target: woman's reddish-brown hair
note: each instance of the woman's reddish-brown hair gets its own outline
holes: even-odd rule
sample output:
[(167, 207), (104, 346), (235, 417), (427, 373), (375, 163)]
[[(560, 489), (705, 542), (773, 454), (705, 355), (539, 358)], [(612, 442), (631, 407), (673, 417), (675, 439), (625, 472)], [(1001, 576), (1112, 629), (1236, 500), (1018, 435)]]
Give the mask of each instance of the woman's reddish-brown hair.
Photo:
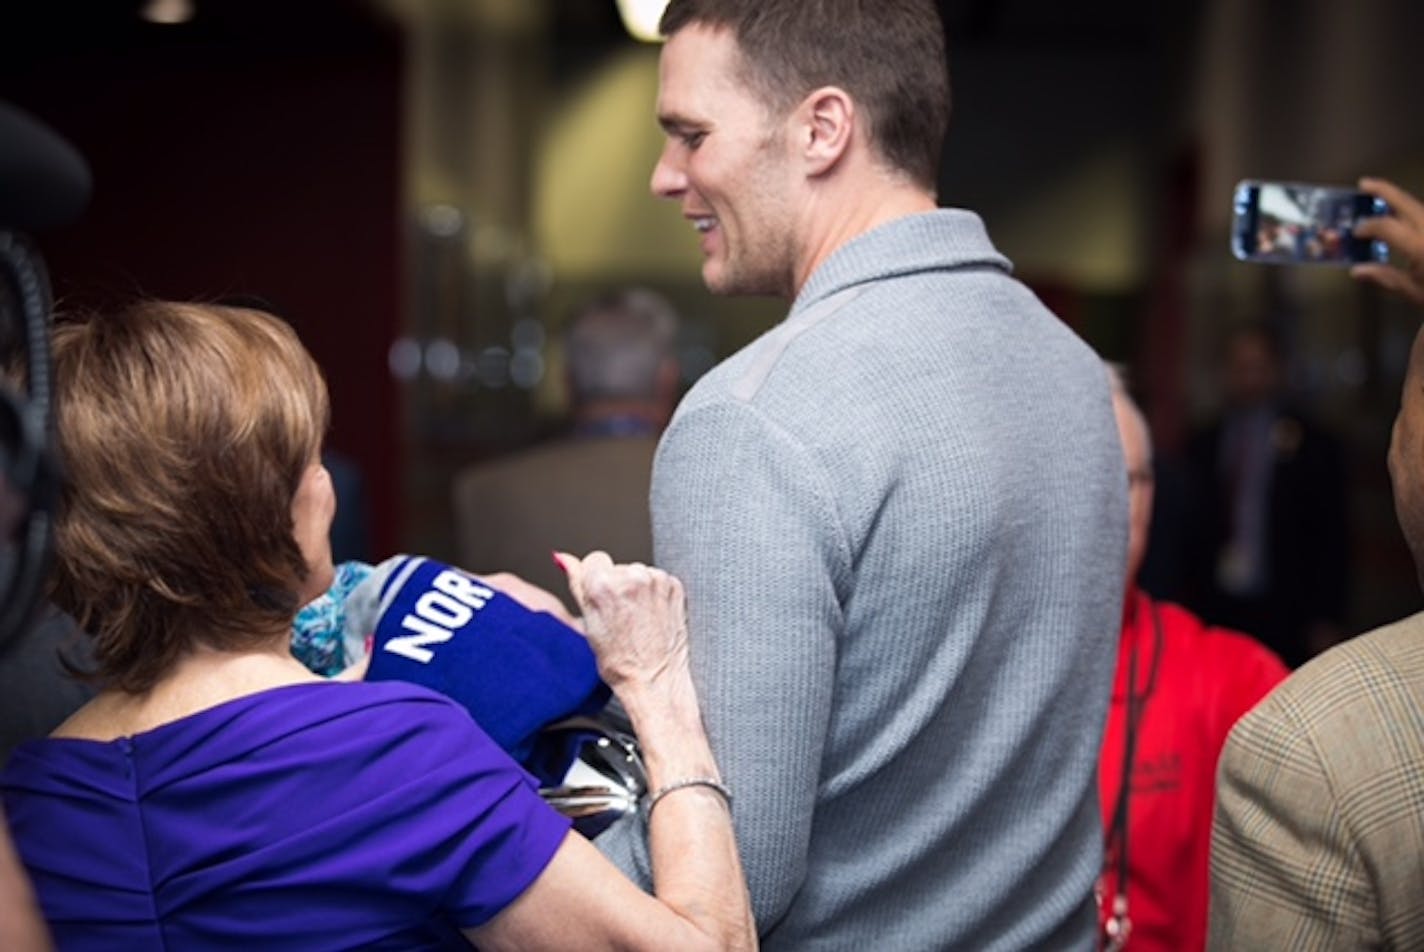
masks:
[(136, 693), (147, 689), (183, 655), (200, 645), (229, 650), (265, 645), (289, 629), (307, 568), (293, 535), (292, 500), (306, 468), (317, 458), (330, 413), (323, 375), (288, 325), (260, 311), (201, 304), (142, 302), (117, 313), (61, 321), (52, 335), (56, 436), (65, 482), (56, 523), (56, 562), (51, 596), (94, 637), (98, 677), (109, 686)]

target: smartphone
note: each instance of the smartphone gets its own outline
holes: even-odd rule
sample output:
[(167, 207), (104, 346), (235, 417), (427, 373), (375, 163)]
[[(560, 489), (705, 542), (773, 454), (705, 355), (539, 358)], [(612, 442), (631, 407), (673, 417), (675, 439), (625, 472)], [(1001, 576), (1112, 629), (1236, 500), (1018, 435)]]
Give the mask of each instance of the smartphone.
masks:
[(1363, 262), (1385, 262), (1389, 253), (1383, 242), (1355, 238), (1354, 225), (1362, 217), (1389, 213), (1385, 201), (1352, 188), (1292, 183), (1245, 180), (1236, 185), (1231, 239), (1233, 256), (1244, 261), (1279, 264), (1321, 264), (1345, 266)]

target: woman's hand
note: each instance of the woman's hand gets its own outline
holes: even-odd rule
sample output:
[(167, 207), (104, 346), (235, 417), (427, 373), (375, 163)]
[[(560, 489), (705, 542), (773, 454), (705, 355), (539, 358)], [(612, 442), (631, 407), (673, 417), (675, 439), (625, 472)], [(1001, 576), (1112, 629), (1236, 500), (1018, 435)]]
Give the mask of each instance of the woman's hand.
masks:
[(637, 563), (616, 565), (605, 552), (594, 552), (583, 558), (557, 552), (556, 560), (568, 575), (571, 593), (583, 612), (584, 631), (596, 656), (602, 677), (613, 689), (679, 682), (688, 676), (687, 632), (684, 593), (680, 581), (662, 570)]
[(663, 791), (655, 810), (650, 804), (647, 819), (655, 896), (650, 898), (621, 876), (589, 842), (571, 833), (543, 873), (527, 891), (486, 925), (465, 931), (472, 944), (489, 950), (592, 948), (711, 950), (756, 950), (757, 936), (731, 821), (730, 802), (702, 726), (689, 668), (683, 586), (673, 575), (641, 564), (616, 565), (605, 552), (594, 552), (582, 559), (558, 552), (554, 557), (568, 575), (571, 592), (584, 613), (585, 630), (603, 676), (624, 703), (640, 741), (652, 791)]

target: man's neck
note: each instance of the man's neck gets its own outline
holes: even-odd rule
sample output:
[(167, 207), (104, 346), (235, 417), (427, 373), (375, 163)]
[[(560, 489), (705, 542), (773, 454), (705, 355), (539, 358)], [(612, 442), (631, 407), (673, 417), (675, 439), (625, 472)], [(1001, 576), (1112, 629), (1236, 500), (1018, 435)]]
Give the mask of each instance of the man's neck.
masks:
[(819, 266), (846, 243), (886, 223), (906, 216), (936, 210), (937, 204), (934, 194), (897, 176), (875, 169), (856, 175), (842, 174), (817, 184), (806, 205), (801, 232), (805, 237), (795, 271), (791, 299), (796, 297)]

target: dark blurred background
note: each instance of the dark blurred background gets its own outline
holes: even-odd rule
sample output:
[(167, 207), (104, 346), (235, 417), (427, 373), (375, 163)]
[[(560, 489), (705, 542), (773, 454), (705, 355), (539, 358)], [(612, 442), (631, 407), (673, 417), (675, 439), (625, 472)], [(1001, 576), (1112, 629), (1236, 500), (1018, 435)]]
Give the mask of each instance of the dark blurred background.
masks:
[[(0, 15), (0, 96), (39, 115), (77, 145), (94, 167), (94, 202), (80, 224), (42, 239), (62, 308), (104, 307), (138, 295), (256, 301), (291, 320), (326, 371), (334, 400), (332, 446), (363, 479), (371, 558), (407, 550), (453, 557), (449, 480), (458, 467), (538, 440), (564, 405), (557, 331), (573, 305), (601, 288), (640, 283), (666, 293), (684, 313), (683, 360), (689, 380), (781, 317), (780, 302), (712, 299), (700, 286), (695, 238), (678, 215), (645, 192), (661, 136), (652, 118), (658, 47), (631, 38), (612, 0), (15, 0)], [(1291, 394), (1339, 435), (1347, 457), (1352, 564), (1349, 628), (1357, 631), (1419, 607), (1418, 588), (1392, 513), (1383, 456), (1417, 314), (1331, 270), (1237, 264), (1226, 249), (1232, 185), (1244, 177), (1347, 184), (1363, 173), (1382, 174), (1424, 193), (1423, 6), (1406, 0), (1238, 0), (1066, 3), (1049, 0), (944, 0), (955, 110), (940, 182), (942, 203), (977, 209), (1021, 276), (1102, 354), (1127, 364), (1167, 461), (1182, 449), (1192, 425), (1220, 403), (1216, 353), (1226, 329), (1245, 320), (1268, 322), (1286, 343)]]

